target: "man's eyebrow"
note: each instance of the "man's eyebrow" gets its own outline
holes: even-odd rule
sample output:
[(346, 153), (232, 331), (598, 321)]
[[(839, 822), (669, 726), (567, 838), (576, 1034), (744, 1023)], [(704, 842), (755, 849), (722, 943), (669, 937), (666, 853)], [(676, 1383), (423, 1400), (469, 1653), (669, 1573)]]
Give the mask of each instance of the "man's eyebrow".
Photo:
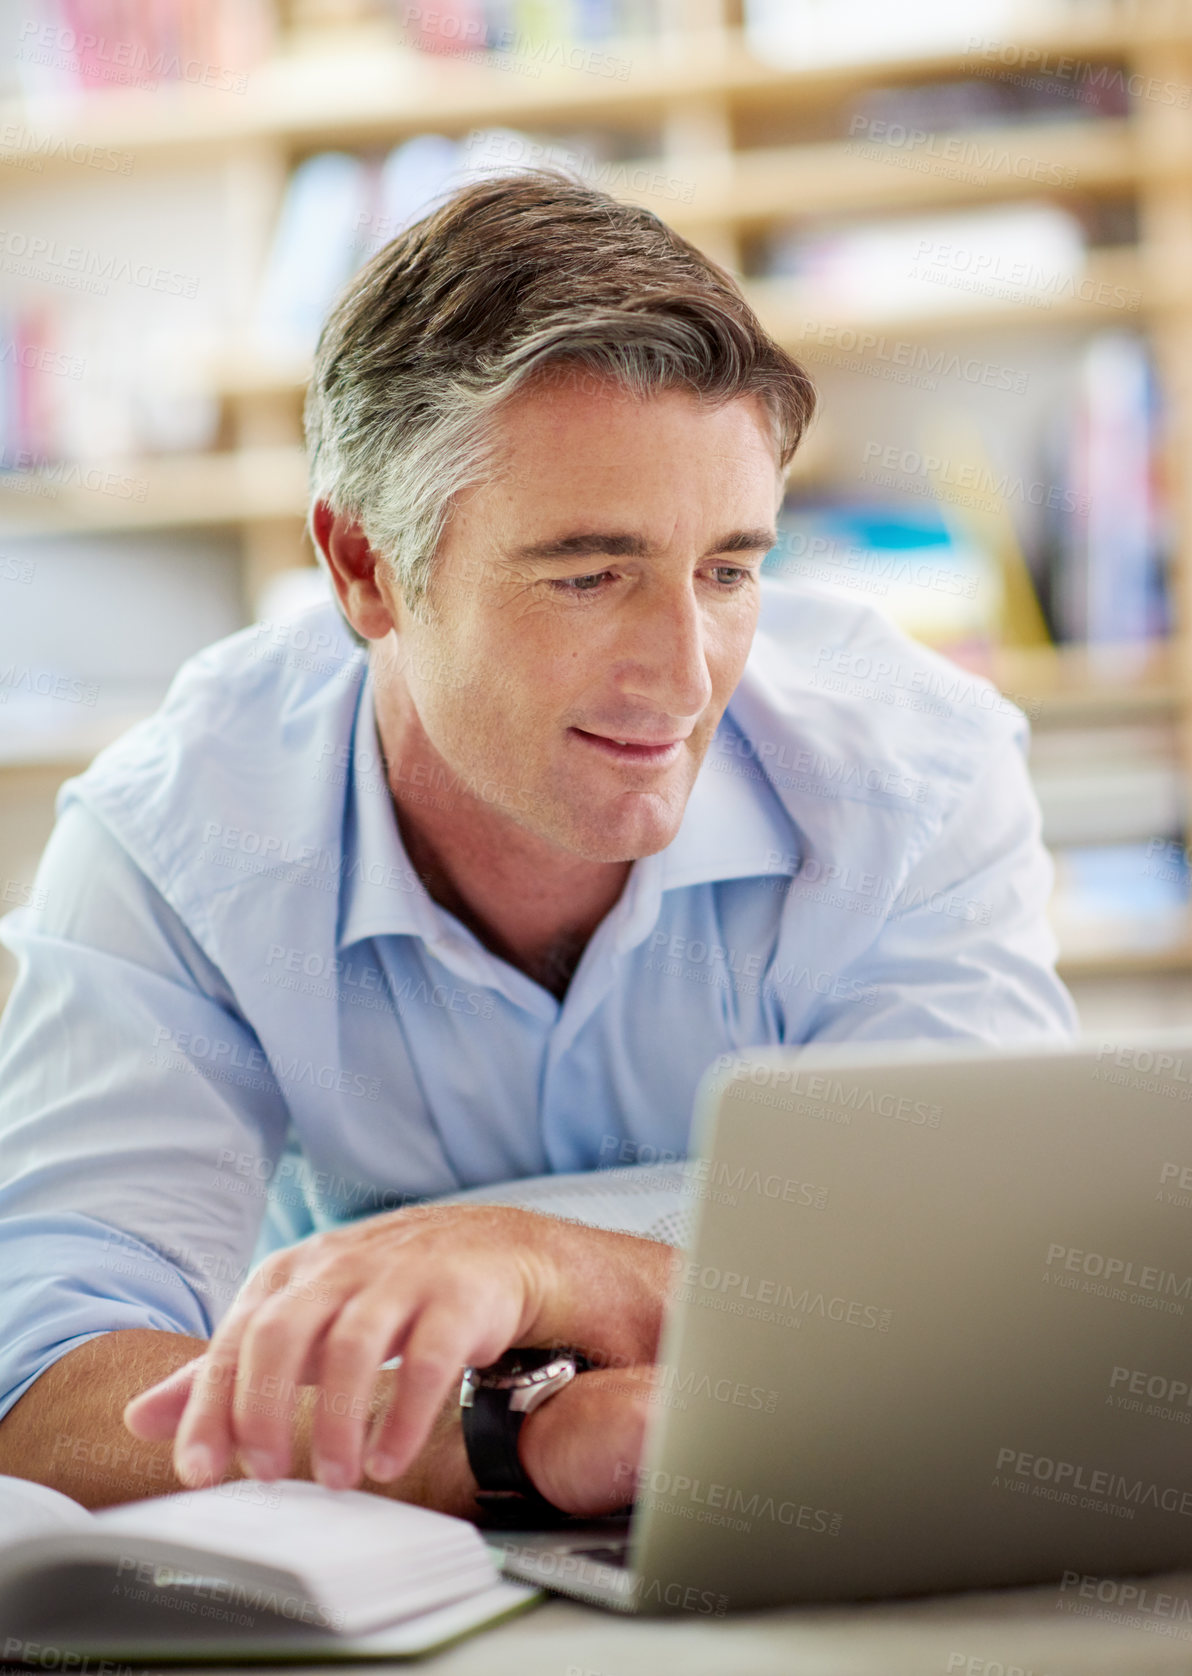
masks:
[[(510, 550), (509, 557), (522, 562), (538, 562), (600, 555), (614, 557), (649, 557), (654, 551), (641, 535), (629, 532), (580, 531), (521, 545)], [(712, 544), (704, 556), (753, 551), (768, 552), (779, 540), (776, 529), (760, 527), (733, 531)]]

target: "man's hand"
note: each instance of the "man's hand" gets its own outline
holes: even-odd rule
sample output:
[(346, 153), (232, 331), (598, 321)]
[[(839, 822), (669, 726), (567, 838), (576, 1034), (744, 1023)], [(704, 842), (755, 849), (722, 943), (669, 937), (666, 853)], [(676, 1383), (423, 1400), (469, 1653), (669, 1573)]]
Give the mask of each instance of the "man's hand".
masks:
[[(587, 1517), (603, 1517), (632, 1501), (657, 1370), (648, 1363), (619, 1368), (592, 1369), (581, 1374), (526, 1417), (519, 1432), (518, 1451), (524, 1470), (540, 1493), (566, 1513)], [(453, 1398), (439, 1415), (437, 1444), (430, 1458), (416, 1463), (402, 1496), (463, 1517), (476, 1517), (475, 1482), (467, 1462), (458, 1410)], [(127, 1414), (136, 1416), (135, 1434), (148, 1442), (172, 1436), (205, 1357), (199, 1356), (128, 1404)], [(390, 1371), (379, 1375), (379, 1389), (397, 1377)]]
[[(464, 1365), (487, 1365), (512, 1345), (571, 1345), (600, 1362), (635, 1364), (653, 1361), (674, 1252), (668, 1246), (510, 1207), (430, 1205), (379, 1215), (307, 1239), (264, 1260), (233, 1303), (204, 1354), (127, 1404), (124, 1423), (139, 1437), (175, 1437), (174, 1464), (180, 1481), (195, 1486), (219, 1481), (237, 1450), (249, 1475), (269, 1479), (288, 1475), (299, 1386), (318, 1387), (311, 1436), (311, 1474), (333, 1489), (359, 1484), (362, 1468), (378, 1483), (399, 1478), (418, 1453)], [(377, 1417), (367, 1446), (364, 1436), (379, 1365), (400, 1354), (387, 1411)]]

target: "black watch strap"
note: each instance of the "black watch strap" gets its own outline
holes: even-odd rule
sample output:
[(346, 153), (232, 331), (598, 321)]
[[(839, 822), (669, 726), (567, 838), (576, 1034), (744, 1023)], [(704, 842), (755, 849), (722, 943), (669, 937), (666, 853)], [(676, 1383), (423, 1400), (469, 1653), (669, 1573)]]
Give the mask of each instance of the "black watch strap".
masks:
[(470, 1414), (464, 1428), (465, 1446), (472, 1471), (483, 1490), (537, 1496), (538, 1492), (520, 1462), (517, 1445), (525, 1415), (509, 1408), (509, 1390), (480, 1386), (473, 1391)]

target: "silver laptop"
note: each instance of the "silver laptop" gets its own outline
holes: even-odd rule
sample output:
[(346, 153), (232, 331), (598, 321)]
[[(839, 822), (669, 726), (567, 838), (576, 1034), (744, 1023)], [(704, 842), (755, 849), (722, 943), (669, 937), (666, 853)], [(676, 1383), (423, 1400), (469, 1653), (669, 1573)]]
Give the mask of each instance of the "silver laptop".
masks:
[(633, 1516), (537, 1532), (485, 1530), (507, 1574), (623, 1611), (711, 1613), (772, 1604), (877, 1597), (1162, 1570), (1192, 1563), (1192, 1031), (1006, 1052), (954, 1043), (756, 1050), (708, 1073), (699, 1087), (693, 1134), (695, 1224), (665, 1321), (643, 1463), (630, 1483)]

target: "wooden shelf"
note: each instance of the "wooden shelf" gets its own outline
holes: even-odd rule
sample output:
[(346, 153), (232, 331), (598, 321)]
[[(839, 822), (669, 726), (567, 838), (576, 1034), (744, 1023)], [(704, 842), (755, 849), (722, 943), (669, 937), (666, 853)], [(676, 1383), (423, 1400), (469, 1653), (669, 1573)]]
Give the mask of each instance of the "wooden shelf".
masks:
[[(974, 333), (1011, 327), (1040, 328), (1138, 318), (1171, 303), (1175, 279), (1160, 294), (1146, 284), (1150, 270), (1144, 255), (1133, 247), (1091, 251), (1080, 285), (1087, 294), (1055, 298), (1050, 308), (982, 300), (976, 304), (944, 305), (931, 313), (893, 310), (832, 317), (835, 341), (863, 359), (880, 352), (883, 337), (906, 335), (922, 340), (950, 333)], [(263, 352), (248, 344), (229, 347), (210, 362), (211, 386), (219, 395), (234, 398), (301, 394), (310, 376), (310, 358), (300, 353)], [(796, 356), (807, 347), (806, 323), (825, 318), (825, 298), (787, 278), (743, 281), (743, 289), (766, 329)], [(1109, 308), (1095, 298), (1112, 292), (1142, 293), (1138, 312)], [(876, 342), (854, 341), (872, 336)]]
[(1028, 649), (1003, 647), (996, 651), (989, 674), (1001, 691), (1020, 705), (1036, 709), (1039, 721), (1054, 724), (1135, 720), (1175, 713), (1181, 701), (1177, 673), (1179, 644), (1166, 640), (1146, 647), (1065, 645)]
[[(305, 515), (307, 484), (306, 454), (301, 446), (246, 448), (235, 452), (168, 455), (85, 464), (77, 469), (84, 482), (73, 482), (73, 470), (60, 487), (52, 475), (27, 474), (13, 481), (0, 476), (0, 515), (7, 534), (14, 536), (53, 533), (85, 533), (124, 529), (216, 526)], [(84, 486), (110, 484), (108, 489)]]
[[(830, 216), (951, 207), (971, 202), (976, 192), (984, 202), (1078, 193), (1119, 193), (1132, 187), (1138, 176), (1137, 146), (1130, 122), (1123, 120), (1023, 124), (992, 129), (959, 130), (933, 136), (941, 148), (952, 142), (963, 148), (962, 160), (855, 140), (822, 144), (746, 149), (736, 152), (731, 173), (701, 180), (697, 163), (668, 162), (663, 172), (692, 182), (691, 201), (667, 205), (661, 213), (681, 231), (695, 235), (704, 223), (729, 224), (741, 230), (786, 216)], [(626, 190), (625, 196), (650, 207), (658, 207), (658, 198)]]
[[(620, 125), (654, 120), (676, 103), (717, 98), (738, 109), (785, 100), (828, 105), (850, 89), (924, 78), (964, 76), (979, 61), (962, 49), (803, 68), (767, 65), (752, 54), (739, 30), (706, 31), (573, 45), (629, 67), (625, 77), (524, 57), (500, 64), (478, 64), (375, 42), (277, 57), (253, 73), (245, 96), (186, 87), (152, 92), (111, 92), (79, 98), (49, 96), (0, 104), (0, 126), (43, 131), (48, 127), (63, 138), (173, 163), (187, 153), (225, 153), (258, 141), (295, 149), (388, 144), (426, 129), (459, 134), (479, 125), (532, 126), (591, 121)], [(1055, 11), (1014, 32), (1014, 43), (1023, 55), (1034, 50), (1060, 56), (1113, 59), (1146, 39), (1162, 41), (1171, 28), (1161, 16), (1115, 20)], [(69, 165), (52, 155), (43, 160), (46, 172)], [(18, 140), (11, 153), (36, 148), (34, 139)], [(25, 170), (7, 171), (14, 184)]]
[(1059, 957), (1057, 971), (1063, 980), (1105, 977), (1133, 977), (1192, 971), (1192, 943), (1180, 943), (1150, 950), (1113, 951)]

